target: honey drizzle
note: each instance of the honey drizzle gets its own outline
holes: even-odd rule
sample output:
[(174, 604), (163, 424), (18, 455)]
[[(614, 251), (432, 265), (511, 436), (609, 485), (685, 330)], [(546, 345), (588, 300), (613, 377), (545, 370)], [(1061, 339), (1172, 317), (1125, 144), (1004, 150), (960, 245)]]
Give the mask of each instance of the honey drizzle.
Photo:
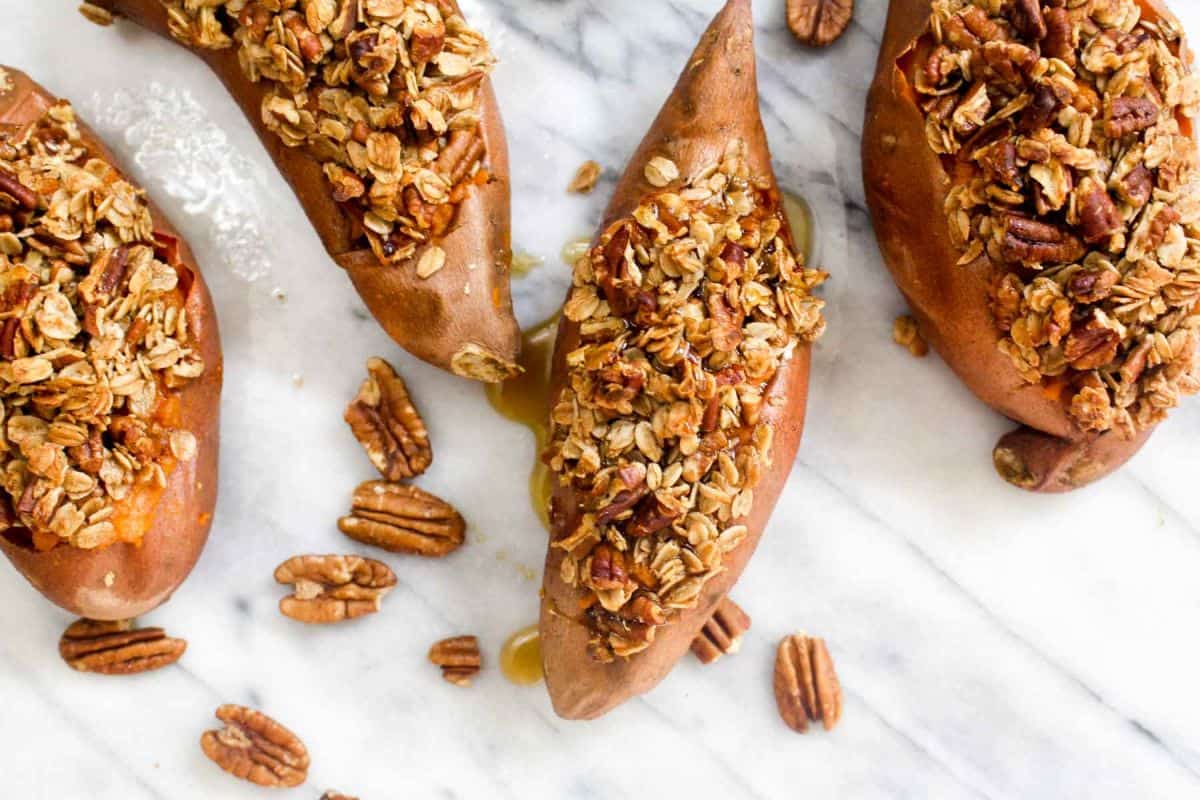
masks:
[(554, 480), (548, 468), (540, 459), (540, 454), (547, 443), (549, 432), (549, 400), (551, 364), (559, 318), (559, 314), (554, 316), (523, 333), (521, 354), (518, 362), (525, 372), (503, 383), (488, 385), (486, 389), (488, 399), (493, 408), (505, 418), (523, 425), (530, 429), (535, 436), (537, 453), (529, 479), (529, 492), (534, 509), (544, 526), (549, 530), (548, 506)]
[(501, 649), (500, 660), (501, 671), (510, 682), (521, 686), (537, 684), (543, 679), (542, 658), (538, 625), (534, 624), (521, 629), (511, 635), (506, 641)]

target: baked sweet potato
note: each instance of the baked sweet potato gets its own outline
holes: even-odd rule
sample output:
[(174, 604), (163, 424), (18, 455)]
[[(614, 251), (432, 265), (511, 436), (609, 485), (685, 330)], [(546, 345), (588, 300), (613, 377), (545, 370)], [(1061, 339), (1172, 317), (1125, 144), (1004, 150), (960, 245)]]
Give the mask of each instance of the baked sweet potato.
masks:
[[(297, 197), (331, 257), (345, 269), (369, 309), (392, 339), (417, 357), (466, 377), (495, 383), (514, 374), (521, 340), (510, 297), (511, 244), (509, 172), (504, 128), (488, 76), (492, 60), (483, 37), (467, 27), (453, 0), (437, 0), (432, 18), (409, 8), (402, 23), (373, 15), (356, 0), (327, 3), (268, 3), (237, 0), (191, 4), (170, 0), (96, 0), (93, 4), (192, 48), (210, 66), (237, 101)], [(280, 67), (280, 53), (287, 53), (286, 68)]]
[(993, 459), (1002, 477), (1028, 490), (1062, 493), (1112, 473), (1137, 451), (1181, 395), (1197, 391), (1197, 281), (1195, 153), (1190, 120), (1196, 111), (1196, 78), (1190, 74), (1190, 57), (1177, 20), (1156, 0), (1073, 3), (1038, 0), (970, 4), (954, 0), (932, 9), (928, 0), (893, 0), (867, 108), (862, 150), (866, 196), (885, 261), (927, 340), (980, 399), (1022, 426), (999, 440)]
[(162, 604), (190, 573), (207, 539), (216, 499), (222, 357), (214, 306), (190, 250), (169, 224), (119, 172), (110, 153), (90, 130), (78, 123), (71, 108), (18, 71), (0, 67), (0, 375), (4, 420), (0, 476), (0, 548), (31, 584), (53, 602), (78, 615), (103, 620), (132, 618)]
[(711, 24), (616, 189), (590, 252), (576, 265), (553, 356), (550, 444), (543, 456), (557, 480), (550, 511), (552, 535), (546, 562), (540, 628), (547, 686), (557, 714), (566, 718), (594, 718), (656, 685), (684, 653), (753, 553), (792, 465), (803, 429), (812, 341), (823, 330), (822, 303), (810, 293), (825, 275), (803, 267), (784, 214), (759, 111), (750, 1), (731, 0)]

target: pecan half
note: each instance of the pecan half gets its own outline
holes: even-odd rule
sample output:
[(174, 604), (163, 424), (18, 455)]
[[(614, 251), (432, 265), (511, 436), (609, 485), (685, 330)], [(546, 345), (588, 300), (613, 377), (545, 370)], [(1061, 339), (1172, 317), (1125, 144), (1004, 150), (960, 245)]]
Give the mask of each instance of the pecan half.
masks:
[(1120, 279), (1120, 274), (1115, 269), (1095, 268), (1087, 268), (1076, 273), (1068, 279), (1065, 288), (1072, 299), (1080, 303), (1094, 303), (1102, 301), (1110, 295), (1113, 288)]
[(691, 644), (691, 652), (705, 665), (713, 663), (724, 655), (734, 655), (740, 648), (742, 638), (751, 626), (751, 619), (730, 597), (725, 597), (720, 602), (710, 618)]
[(432, 645), (428, 654), (430, 662), (440, 667), (444, 680), (458, 686), (466, 687), (470, 685), (472, 680), (481, 670), (482, 661), (477, 636), (458, 636), (439, 641)]
[(429, 467), (433, 457), (426, 427), (410, 398), (405, 384), (390, 364), (379, 358), (371, 358), (367, 363), (368, 376), (344, 415), (353, 432), (382, 476), (388, 480), (395, 481), (420, 475)]
[(787, 0), (787, 25), (798, 40), (810, 46), (823, 47), (833, 43), (845, 32), (851, 22), (854, 11), (854, 0)]
[(295, 787), (305, 782), (310, 761), (306, 747), (294, 733), (262, 713), (239, 705), (225, 704), (216, 709), (216, 717), (226, 725), (223, 729), (204, 732), (201, 738), (202, 749), (206, 756), (227, 772), (241, 779), (266, 787)]
[(133, 629), (133, 621), (101, 621), (80, 618), (65, 630), (59, 642), (59, 652), (64, 661), (75, 670), (109, 675), (120, 674), (133, 674), (155, 670), (177, 662), (187, 648), (187, 642), (181, 639), (167, 637), (161, 628)]
[(322, 795), (321, 800), (358, 800), (358, 798), (343, 794), (334, 790), (331, 790), (326, 792)]
[(293, 594), (281, 599), (279, 609), (284, 615), (302, 622), (313, 624), (327, 624), (360, 617), (380, 610), (382, 598), (396, 586), (398, 581), (394, 573), (386, 564), (360, 556), (309, 555), (293, 557), (279, 565), (274, 572), (275, 580), (282, 584), (294, 584)]
[(1046, 10), (1045, 17), (1046, 34), (1042, 46), (1042, 52), (1045, 57), (1059, 59), (1070, 66), (1075, 68), (1077, 62), (1076, 49), (1077, 34), (1067, 8), (1055, 7)]
[(1069, 263), (1077, 260), (1084, 255), (1085, 250), (1082, 242), (1067, 230), (1054, 225), (1022, 217), (1009, 215), (1005, 220), (1001, 254), (1007, 261), (1026, 264), (1055, 263)]
[(787, 725), (798, 733), (806, 733), (810, 721), (821, 721), (826, 730), (831, 730), (839, 721), (842, 710), (842, 692), (831, 658), (823, 640), (800, 634), (787, 637), (781, 641), (777, 651), (774, 678), (774, 690), (780, 716)]
[(1040, 0), (1015, 0), (1009, 7), (1010, 18), (1013, 25), (1023, 36), (1032, 41), (1041, 41), (1047, 34), (1047, 25), (1042, 13)]
[(625, 558), (623, 553), (607, 543), (602, 543), (592, 550), (590, 568), (590, 584), (597, 590), (607, 590), (624, 588), (629, 582), (629, 577), (626, 571)]
[(351, 514), (338, 520), (338, 528), (352, 539), (392, 551), (437, 557), (445, 556), (462, 545), (465, 534), (465, 521), (453, 507), (439, 498), (416, 487), (377, 481), (369, 481), (360, 485), (353, 494)]
[(1120, 342), (1119, 332), (1106, 327), (1094, 314), (1083, 323), (1077, 323), (1067, 337), (1064, 349), (1064, 356), (1073, 369), (1083, 371), (1097, 369), (1111, 363), (1116, 356)]

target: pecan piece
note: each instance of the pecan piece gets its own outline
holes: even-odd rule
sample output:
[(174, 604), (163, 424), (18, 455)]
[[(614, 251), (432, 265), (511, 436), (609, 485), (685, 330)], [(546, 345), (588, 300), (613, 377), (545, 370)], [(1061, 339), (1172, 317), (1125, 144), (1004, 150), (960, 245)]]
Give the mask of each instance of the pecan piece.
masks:
[(691, 652), (705, 665), (713, 663), (724, 655), (734, 655), (740, 648), (742, 638), (751, 625), (750, 617), (729, 597), (725, 597), (720, 602), (710, 618), (691, 644)]
[(1083, 244), (1076, 236), (1058, 226), (1017, 216), (1009, 215), (1004, 222), (1004, 234), (1001, 246), (1001, 254), (1008, 262), (1029, 264), (1052, 263), (1068, 263), (1078, 260), (1085, 252)]
[(1073, 275), (1068, 280), (1065, 287), (1071, 298), (1077, 302), (1086, 304), (1099, 302), (1107, 298), (1120, 278), (1120, 274), (1115, 269), (1095, 268), (1089, 268), (1080, 271)]
[(1105, 132), (1109, 137), (1118, 138), (1142, 131), (1155, 125), (1159, 112), (1159, 106), (1152, 100), (1148, 98), (1116, 97), (1108, 106), (1105, 118)]
[(1045, 13), (1045, 20), (1046, 32), (1042, 47), (1043, 57), (1060, 59), (1069, 66), (1075, 67), (1077, 62), (1076, 50), (1077, 44), (1077, 32), (1067, 9), (1060, 7), (1049, 8)]
[(1116, 190), (1121, 199), (1137, 209), (1144, 207), (1149, 201), (1153, 193), (1154, 175), (1144, 164), (1140, 164), (1132, 170), (1118, 183)]
[(346, 409), (344, 418), (382, 476), (391, 482), (423, 474), (432, 462), (433, 454), (424, 422), (411, 400), (405, 384), (393, 367), (381, 358), (371, 358), (367, 363), (368, 377), (362, 384), (356, 397)]
[(1097, 181), (1088, 177), (1081, 183), (1078, 191), (1080, 216), (1079, 229), (1085, 242), (1093, 245), (1105, 240), (1122, 226), (1121, 216), (1106, 189)]
[(335, 790), (329, 790), (322, 795), (321, 800), (358, 800), (358, 798), (343, 794)]
[(908, 349), (911, 355), (920, 358), (928, 354), (928, 346), (921, 334), (916, 321), (911, 315), (901, 315), (894, 320), (892, 333), (894, 342)]
[(800, 634), (785, 637), (778, 646), (774, 677), (774, 690), (780, 716), (787, 725), (798, 733), (806, 733), (809, 722), (821, 721), (826, 730), (831, 730), (839, 721), (842, 710), (842, 691), (824, 640)]
[(601, 166), (595, 160), (587, 160), (578, 169), (567, 188), (569, 193), (588, 194), (595, 187), (601, 174)]
[(622, 588), (629, 584), (629, 577), (626, 571), (625, 558), (624, 554), (609, 544), (603, 542), (592, 551), (589, 576), (592, 587), (599, 591), (618, 589)]
[(635, 512), (624, 531), (627, 536), (638, 538), (654, 534), (670, 526), (681, 514), (680, 510), (667, 506), (656, 496), (652, 495), (645, 498), (639, 503)]
[(742, 325), (744, 315), (739, 311), (735, 311), (730, 305), (723, 293), (718, 291), (709, 294), (706, 302), (711, 318), (711, 338), (714, 349), (720, 352), (731, 352), (740, 344), (743, 338)]
[(833, 43), (845, 32), (851, 22), (854, 11), (854, 0), (787, 0), (787, 25), (799, 41), (814, 47), (823, 47)]
[(441, 668), (443, 679), (457, 686), (464, 687), (469, 686), (472, 680), (481, 670), (482, 661), (477, 636), (458, 636), (436, 642), (429, 650), (428, 657), (431, 662)]
[(416, 487), (377, 481), (369, 481), (360, 485), (353, 494), (351, 514), (338, 520), (338, 528), (352, 539), (392, 551), (435, 557), (445, 556), (459, 547), (464, 541), (465, 521), (453, 507), (439, 498)]
[(1064, 349), (1064, 356), (1073, 369), (1085, 371), (1101, 368), (1111, 363), (1116, 356), (1120, 341), (1119, 333), (1105, 326), (1097, 316), (1094, 314), (1084, 322), (1075, 324), (1067, 337)]
[(310, 759), (306, 748), (294, 733), (262, 713), (239, 705), (225, 704), (216, 709), (216, 717), (226, 725), (223, 729), (204, 732), (200, 740), (204, 754), (227, 772), (241, 779), (266, 787), (297, 787), (306, 780)]
[(1040, 0), (1015, 0), (1009, 8), (1010, 20), (1019, 33), (1031, 41), (1041, 41), (1047, 34), (1047, 25), (1042, 13)]
[(133, 620), (101, 621), (80, 618), (65, 630), (59, 642), (59, 652), (64, 661), (75, 670), (109, 675), (122, 674), (133, 674), (155, 670), (177, 662), (187, 648), (187, 642), (181, 639), (167, 637), (161, 628), (133, 628)]
[(359, 617), (379, 611), (383, 597), (398, 584), (394, 573), (385, 563), (357, 556), (309, 555), (292, 557), (278, 566), (274, 573), (275, 580), (282, 584), (294, 584), (293, 594), (281, 599), (279, 606), (281, 613), (293, 619), (310, 624), (326, 624)]

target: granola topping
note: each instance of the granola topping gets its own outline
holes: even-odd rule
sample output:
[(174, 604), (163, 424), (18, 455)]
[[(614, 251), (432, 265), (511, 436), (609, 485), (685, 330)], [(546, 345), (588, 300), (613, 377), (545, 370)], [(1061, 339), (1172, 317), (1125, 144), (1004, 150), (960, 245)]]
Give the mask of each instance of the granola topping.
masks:
[(965, 266), (984, 256), (999, 269), (991, 297), (993, 317), (1003, 336), (999, 345), (1025, 381), (1061, 393), (1071, 418), (1085, 431), (1115, 430), (1128, 437), (1161, 421), (1182, 395), (1200, 391), (1200, 210), (1192, 121), (1200, 107), (1200, 82), (1180, 55), (1182, 33), (1173, 17), (1149, 17), (1137, 0), (934, 0), (930, 33), (918, 46), (913, 83), (926, 116), (927, 140), (956, 179), (945, 208)]
[(139, 542), (146, 526), (134, 518), (121, 520), (117, 504), (136, 495), (152, 497), (162, 490), (175, 464), (195, 458), (195, 435), (179, 427), (178, 389), (201, 374), (205, 366), (193, 343), (183, 296), (191, 277), (172, 266), (177, 241), (155, 231), (145, 196), (84, 143), (72, 106), (62, 101), (25, 131), (0, 130), (0, 395), (4, 420), (0, 430), (0, 511), (5, 529), (28, 532), (30, 545), (44, 551), (64, 543), (89, 550), (119, 541)]
[[(303, 147), (322, 162), (332, 195), (360, 225), (362, 234), (381, 262), (397, 264), (407, 261), (422, 247), (441, 238), (453, 224), (458, 206), (474, 186), (486, 183), (485, 148), (480, 129), (481, 85), (495, 62), (486, 41), (447, 0), (164, 0), (173, 35), (188, 46), (206, 49), (236, 48), (242, 69), (250, 80), (268, 85), (261, 106), (262, 121), (289, 147)], [(429, 262), (422, 277), (433, 274)]]
[(822, 302), (810, 292), (826, 278), (824, 272), (805, 268), (790, 239), (778, 194), (767, 180), (749, 174), (743, 141), (732, 141), (721, 162), (680, 180), (678, 167), (666, 158), (656, 157), (645, 170), (650, 184), (663, 186), (647, 195), (631, 216), (612, 223), (575, 267), (572, 290), (563, 313), (579, 326), (580, 342), (566, 357), (568, 380), (551, 414), (550, 442), (544, 457), (559, 481), (580, 499), (577, 509), (551, 509), (564, 533), (553, 545), (563, 551), (562, 576), (566, 584), (586, 588), (592, 600), (583, 615), (593, 634), (590, 652), (602, 661), (643, 651), (677, 612), (694, 606), (706, 582), (722, 571), (722, 561), (744, 538), (755, 485), (771, 458), (772, 428), (763, 418), (764, 395), (772, 379), (798, 343), (812, 341), (823, 331)]

